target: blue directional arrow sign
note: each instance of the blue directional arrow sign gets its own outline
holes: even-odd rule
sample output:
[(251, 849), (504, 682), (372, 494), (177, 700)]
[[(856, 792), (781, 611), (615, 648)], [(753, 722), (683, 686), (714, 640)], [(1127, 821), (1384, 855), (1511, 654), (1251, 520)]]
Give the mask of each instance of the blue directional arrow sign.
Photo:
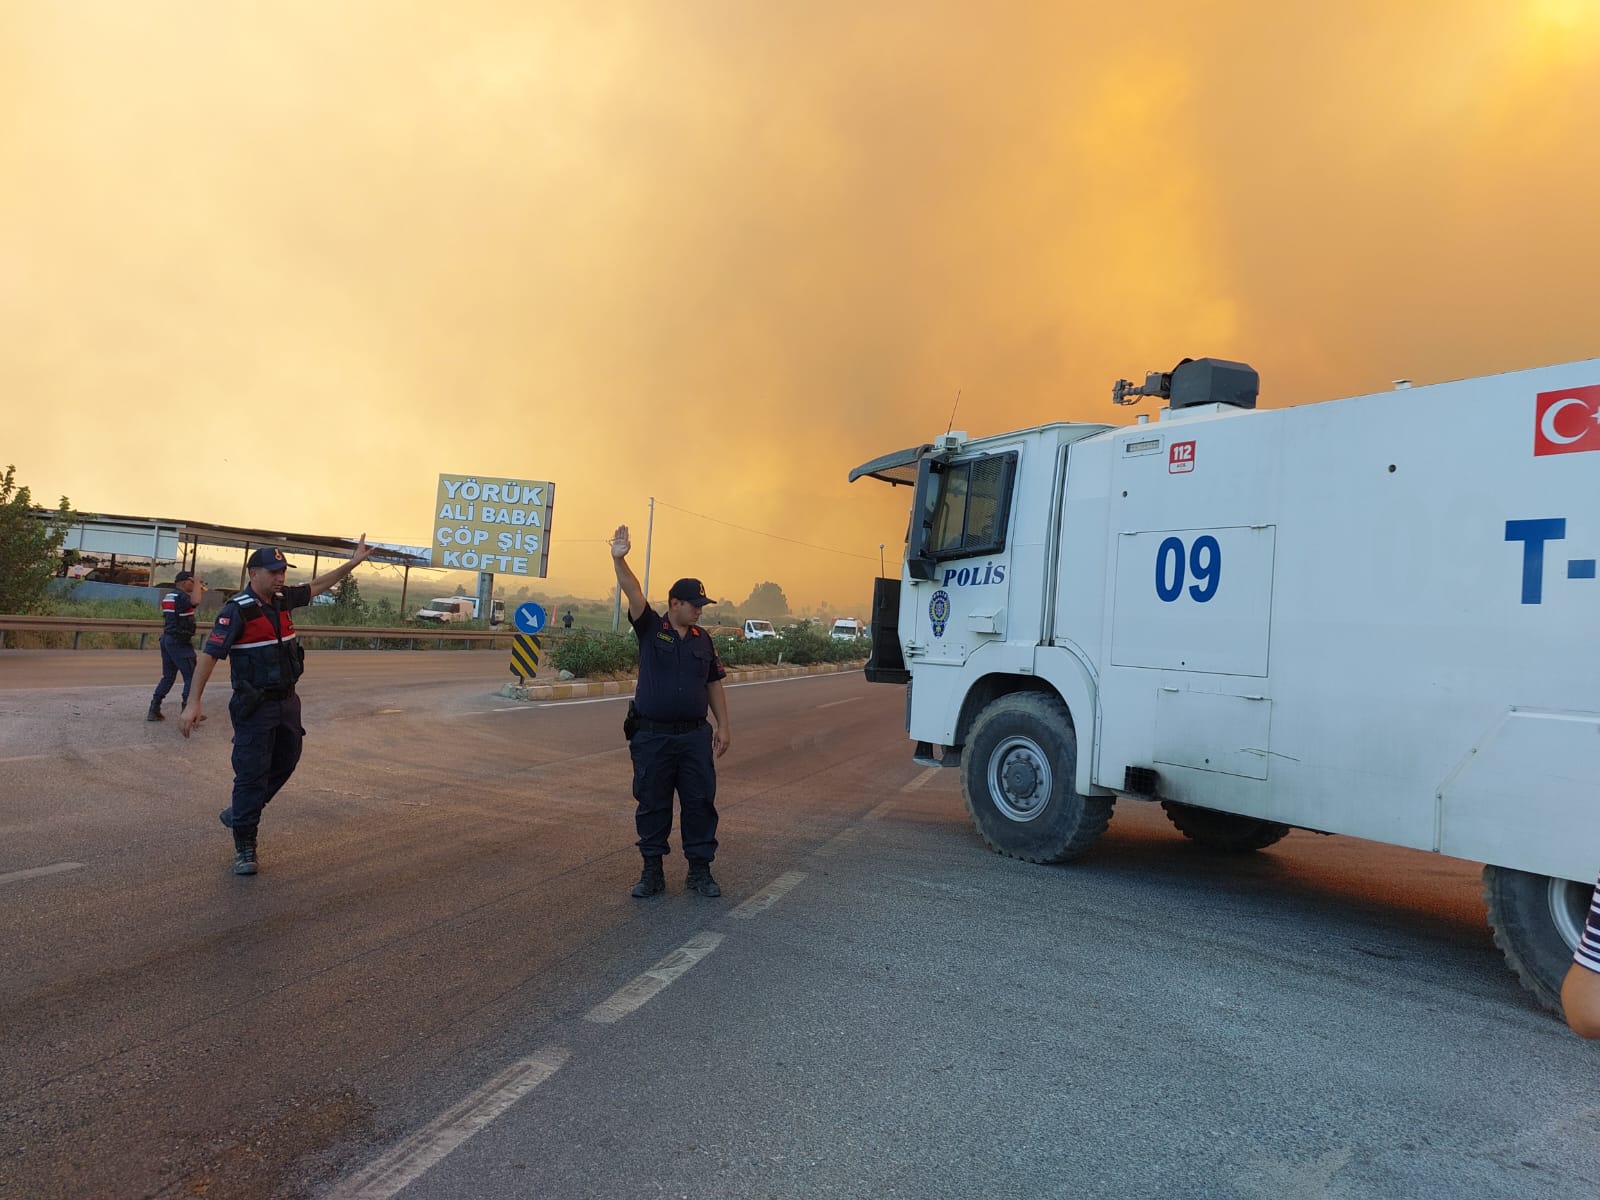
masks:
[(531, 635), (540, 633), (547, 623), (546, 613), (538, 603), (528, 602), (519, 606), (514, 612), (514, 623), (517, 630), (522, 633)]

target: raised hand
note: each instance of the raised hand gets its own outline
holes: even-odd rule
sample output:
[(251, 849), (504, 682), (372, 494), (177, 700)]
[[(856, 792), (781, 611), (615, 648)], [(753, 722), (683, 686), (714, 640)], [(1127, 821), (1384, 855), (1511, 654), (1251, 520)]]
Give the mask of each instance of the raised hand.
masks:
[(373, 552), (373, 547), (368, 546), (365, 540), (365, 535), (363, 531), (349, 561), (353, 564), (357, 564), (369, 558)]
[(611, 551), (614, 558), (619, 559), (625, 558), (631, 549), (631, 543), (628, 526), (624, 524), (618, 526), (611, 543)]

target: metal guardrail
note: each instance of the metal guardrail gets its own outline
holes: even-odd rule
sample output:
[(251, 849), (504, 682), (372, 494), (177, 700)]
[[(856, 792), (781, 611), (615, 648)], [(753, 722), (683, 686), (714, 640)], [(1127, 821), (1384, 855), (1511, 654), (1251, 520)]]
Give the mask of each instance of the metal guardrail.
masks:
[[(376, 645), (384, 641), (433, 642), (442, 648), (445, 642), (465, 642), (470, 650), (475, 642), (490, 645), (508, 640), (517, 632), (512, 627), (490, 630), (466, 630), (444, 633), (445, 626), (423, 630), (415, 626), (387, 627), (297, 625), (296, 636), (332, 639), (337, 642), (336, 649), (342, 649), (346, 641)], [(146, 639), (159, 636), (162, 630), (161, 620), (60, 617), (20, 615), (0, 615), (0, 648), (6, 646), (10, 632), (57, 632), (73, 634), (73, 649), (78, 649), (82, 634), (134, 634), (140, 636), (139, 649), (146, 649)]]

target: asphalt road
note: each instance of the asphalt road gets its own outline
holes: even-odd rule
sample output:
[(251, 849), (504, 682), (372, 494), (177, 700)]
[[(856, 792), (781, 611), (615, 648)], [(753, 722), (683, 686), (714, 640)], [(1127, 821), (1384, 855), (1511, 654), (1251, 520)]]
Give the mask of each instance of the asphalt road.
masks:
[(619, 702), (515, 705), (492, 696), (504, 676), (499, 654), (314, 654), (305, 684), (306, 758), (263, 824), (259, 877), (233, 878), (229, 837), (215, 819), (229, 784), (224, 698), (193, 740), (142, 719), (157, 657), (126, 652), (0, 652), (0, 1195), (7, 1197), (849, 1197), (1566, 1197), (1595, 1194), (1600, 1110), (1593, 1097), (1599, 1055), (1528, 1001), (1491, 947), (1475, 865), (1305, 832), (1241, 861), (1186, 844), (1154, 808), (1124, 800), (1098, 850), (1070, 868), (1038, 868), (988, 854), (968, 827), (954, 776), (910, 763), (900, 692), (847, 675), (742, 686), (731, 692), (735, 745), (721, 766), (721, 901), (683, 894), (681, 859), (669, 860), (669, 894), (641, 904), (625, 894), (637, 872)]

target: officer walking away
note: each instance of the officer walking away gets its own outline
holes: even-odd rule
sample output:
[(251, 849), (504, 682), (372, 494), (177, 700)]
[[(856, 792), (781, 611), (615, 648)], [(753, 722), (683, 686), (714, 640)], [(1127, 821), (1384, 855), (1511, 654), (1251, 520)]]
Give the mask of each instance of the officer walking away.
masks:
[(249, 587), (226, 601), (206, 641), (192, 698), (180, 717), (184, 737), (206, 720), (200, 703), (212, 671), (221, 659), (230, 659), (232, 691), (228, 709), (234, 732), (232, 758), (234, 777), (231, 806), (218, 814), (223, 825), (232, 830), (235, 848), (234, 875), (254, 875), (257, 871), (257, 831), (264, 807), (290, 778), (300, 757), (304, 732), (296, 684), (303, 670), (304, 651), (296, 639), (291, 610), (309, 604), (312, 598), (333, 588), (372, 553), (363, 533), (348, 561), (308, 583), (285, 588), (286, 571), (291, 565), (277, 547), (262, 547), (247, 562)]
[[(675, 790), (681, 812), (681, 846), (689, 867), (685, 886), (703, 896), (716, 897), (722, 892), (709, 871), (718, 845), (714, 758), (725, 753), (732, 742), (722, 679), (726, 676), (710, 636), (697, 625), (703, 608), (711, 602), (698, 579), (680, 579), (671, 586), (665, 617), (652, 610), (626, 557), (632, 547), (627, 525), (618, 526), (611, 545), (618, 586), (628, 602), (630, 619), (639, 642), (639, 677), (628, 721), (639, 850), (644, 860), (641, 877), (631, 890), (632, 897), (645, 898), (664, 891), (663, 857), (668, 854)], [(714, 730), (707, 723), (708, 708), (715, 722)]]
[(173, 590), (162, 597), (163, 630), (159, 642), (162, 665), (162, 676), (153, 693), (147, 716), (147, 721), (163, 721), (162, 704), (180, 672), (183, 678), (182, 703), (186, 705), (189, 698), (196, 662), (193, 640), (196, 631), (195, 612), (205, 589), (204, 582), (187, 569), (176, 574)]
[(569, 630), (572, 628), (574, 619), (572, 611), (569, 609), (564, 616), (562, 621), (564, 629)]

